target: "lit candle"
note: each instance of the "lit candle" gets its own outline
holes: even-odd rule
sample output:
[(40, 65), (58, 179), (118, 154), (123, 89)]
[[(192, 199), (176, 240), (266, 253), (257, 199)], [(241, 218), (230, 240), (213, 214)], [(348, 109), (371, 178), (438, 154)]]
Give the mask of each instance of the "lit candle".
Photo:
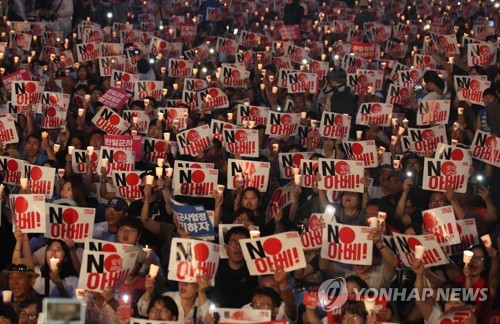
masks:
[(78, 116), (81, 117), (84, 115), (84, 109), (82, 108), (78, 108)]
[(256, 230), (251, 230), (250, 233), (250, 237), (253, 238), (260, 238), (260, 231)]
[(157, 167), (155, 168), (157, 177), (162, 177), (163, 173), (163, 168), (161, 167)]
[(42, 138), (46, 139), (48, 136), (48, 132), (44, 131), (43, 133), (42, 131)]
[(173, 173), (173, 168), (169, 167), (170, 168), (166, 168), (166, 173), (167, 177), (170, 177), (168, 178), (172, 177)]
[(152, 249), (149, 248), (147, 244), (143, 249), (143, 250), (146, 254), (146, 257), (149, 257), (149, 255), (152, 250)]
[(68, 154), (71, 155), (73, 154), (74, 146), (68, 146)]
[(157, 275), (159, 271), (159, 266), (155, 265), (156, 264), (152, 264), (150, 265), (149, 274), (152, 279), (156, 278)]
[(26, 178), (20, 178), (20, 185), (22, 189), (26, 189), (28, 186), (28, 179)]
[(89, 156), (93, 156), (92, 155), (94, 151), (94, 147), (92, 146), (87, 146), (87, 153)]
[(408, 127), (408, 123), (409, 123), (408, 119), (404, 118), (406, 119), (403, 119), (403, 127), (406, 128)]
[(54, 144), (53, 149), (54, 153), (57, 153), (60, 149), (60, 145), (58, 144)]
[(164, 159), (163, 158), (159, 158), (158, 157), (157, 162), (158, 167), (163, 167), (164, 161)]
[(101, 166), (105, 168), (107, 168), (108, 164), (108, 160), (109, 161), (107, 158), (103, 158), (101, 161)]
[(218, 185), (217, 188), (218, 194), (221, 195), (223, 194), (225, 187), (224, 185)]
[(168, 142), (170, 141), (170, 134), (171, 133), (167, 132), (163, 134), (164, 136), (164, 140)]
[(50, 261), (50, 270), (55, 271), (58, 269), (59, 259), (57, 258), (52, 257), (49, 261)]
[(146, 185), (152, 185), (154, 180), (154, 176), (150, 175), (146, 175)]
[(294, 174), (294, 182), (298, 187), (301, 183), (301, 181), (302, 175), (298, 174)]
[(162, 121), (164, 118), (164, 113), (160, 112), (158, 112), (158, 120)]
[(272, 87), (272, 93), (275, 94), (278, 92), (278, 87)]
[(227, 113), (227, 119), (230, 121), (232, 121), (233, 117), (233, 113)]

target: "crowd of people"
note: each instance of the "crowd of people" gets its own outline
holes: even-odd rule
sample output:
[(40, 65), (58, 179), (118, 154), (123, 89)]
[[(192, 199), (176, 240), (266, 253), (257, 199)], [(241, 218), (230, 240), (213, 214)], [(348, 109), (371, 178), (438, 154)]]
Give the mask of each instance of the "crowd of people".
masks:
[[(83, 288), (78, 280), (89, 275), (89, 243), (66, 235), (59, 237), (25, 230), (15, 222), (24, 209), (14, 197), (35, 195), (34, 174), (22, 173), (29, 182), (27, 186), (9, 176), (11, 163), (0, 163), (2, 186), (0, 267), (2, 271), (0, 323), (35, 323), (48, 314), (41, 315), (43, 301), (53, 298), (85, 299), (85, 323), (126, 323), (140, 319), (192, 323), (225, 322), (217, 308), (270, 310), (272, 320), (296, 323), (444, 323), (444, 318), (465, 323), (500, 323), (498, 232), (498, 211), (500, 199), (500, 127), (500, 75), (497, 39), (499, 8), (497, 1), (406, 1), (373, 0), (181, 1), (68, 0), (38, 1), (4, 0), (1, 41), (2, 104), (0, 132), (13, 117), (18, 141), (0, 144), (2, 159), (55, 169), (54, 187), (46, 204), (86, 208), (94, 217), (92, 239), (120, 244), (136, 254), (133, 268), (115, 285), (95, 290)], [(320, 244), (304, 251), (305, 266), (288, 272), (289, 265), (275, 264), (270, 275), (252, 276), (240, 239), (260, 240), (250, 233), (258, 229), (261, 238), (292, 232), (324, 231), (330, 225), (368, 228), (367, 240), (374, 246), (370, 265), (327, 257)], [(174, 238), (198, 240), (175, 212), (175, 203), (213, 210), (211, 241), (220, 244), (228, 258), (220, 258), (214, 278), (200, 275), (189, 281), (170, 280)], [(449, 226), (460, 224), (454, 245), (441, 244), (448, 261), (432, 267), (421, 255), (405, 265), (390, 239), (394, 233), (417, 237), (424, 234), (443, 235), (432, 231), (423, 211), (449, 206), (454, 218)], [(363, 160), (363, 175), (356, 180), (360, 191), (348, 185), (326, 190), (322, 185), (321, 167), (313, 171), (314, 181), (310, 187), (301, 182), (302, 164), (294, 159), (294, 175), (286, 175), (280, 158), (286, 153), (300, 153), (310, 161), (354, 161), (352, 142), (375, 145), (376, 161)], [(129, 140), (138, 136), (164, 144), (154, 159), (140, 150), (131, 170), (114, 165), (118, 171), (137, 171), (140, 196), (131, 197), (118, 190), (113, 171), (91, 153), (112, 145), (107, 136)], [(143, 81), (161, 81), (161, 94), (151, 92), (140, 98), (123, 78), (118, 80), (101, 66), (104, 55), (83, 60), (80, 44), (119, 44), (120, 52), (112, 55), (124, 61), (111, 67)], [(436, 152), (439, 144), (466, 152), (455, 169), (466, 168), (465, 188), (450, 180), (445, 187), (430, 191), (427, 159), (456, 160)], [(217, 186), (206, 195), (182, 192), (175, 167), (178, 162), (204, 164), (205, 168), (217, 170)], [(257, 158), (230, 150), (222, 133), (214, 134), (214, 121), (257, 132)], [(301, 116), (297, 126), (306, 132), (272, 134), (269, 115), (243, 118), (242, 111), (249, 107), (266, 107), (271, 112)], [(347, 300), (336, 309), (325, 309), (320, 296), (305, 302), (327, 279), (344, 278)], [(45, 93), (57, 94), (56, 103), (37, 101), (21, 105), (11, 96), (18, 81), (43, 81)], [(233, 184), (234, 160), (269, 163), (266, 186), (259, 187), (240, 169)], [(362, 289), (409, 288), (406, 295), (394, 300), (379, 300), (375, 309), (354, 293)], [(363, 104), (390, 104), (389, 125), (379, 122), (358, 122)], [(210, 143), (193, 151), (183, 150), (184, 132), (210, 125)], [(315, 70), (316, 79), (297, 92), (281, 82), (298, 70), (310, 75), (316, 62), (326, 63), (326, 70)], [(444, 139), (421, 149), (412, 144), (415, 132), (438, 127), (443, 124)], [(462, 291), (453, 298), (439, 300), (424, 293), (427, 288), (485, 290), (485, 298), (470, 298)], [(441, 103), (448, 100), (447, 119), (421, 123), (423, 102)], [(94, 121), (106, 108), (122, 118), (127, 127), (118, 136)], [(320, 132), (329, 112), (342, 117), (347, 130), (342, 135), (322, 136)], [(473, 43), (494, 45), (494, 54), (470, 65), (470, 47)], [(227, 85), (221, 75), (222, 65), (249, 72), (241, 84)], [(477, 99), (466, 95), (473, 85), (457, 84), (461, 76), (489, 83)], [(190, 75), (173, 76), (169, 58), (192, 63)], [(116, 107), (106, 107), (102, 99), (114, 89), (129, 99)], [(228, 99), (223, 108), (200, 95), (204, 88), (223, 90), (216, 95)], [(63, 108), (64, 116), (55, 128), (49, 125), (47, 109), (50, 105)], [(434, 38), (435, 34), (456, 36), (456, 51), (452, 54)], [(233, 39), (238, 45), (232, 53), (217, 50), (218, 39)], [(419, 75), (410, 86), (397, 79), (403, 71), (418, 70)], [(244, 30), (261, 40), (250, 47), (237, 42)], [(366, 87), (352, 79), (364, 73), (381, 76)], [(355, 44), (380, 45), (375, 55), (354, 51)], [(75, 151), (84, 151), (84, 171), (75, 169)], [(377, 40), (372, 30), (389, 26), (389, 37)], [(182, 122), (168, 113), (169, 108), (187, 109)], [(470, 148), (481, 146), (489, 151), (487, 158), (479, 157)], [(202, 81), (203, 86), (192, 91), (185, 79)], [(28, 45), (16, 41), (19, 34), (33, 36)], [(145, 128), (125, 111), (135, 111), (146, 124)], [(390, 43), (405, 48), (401, 55), (388, 49)], [(155, 49), (160, 40), (167, 40), (167, 52)], [(74, 61), (68, 66), (61, 54), (71, 52)], [(407, 298), (412, 287), (424, 298)], [(289, 199), (274, 199), (288, 187)], [(477, 135), (486, 134), (488, 140), (477, 145)], [(124, 37), (121, 31), (139, 31), (135, 36)], [(465, 230), (474, 237), (470, 240), (459, 234)], [(418, 56), (425, 57), (420, 67), (414, 62)], [(234, 223), (226, 232), (216, 229)], [(297, 61), (294, 54), (307, 53)], [(43, 210), (42, 218), (53, 219)], [(108, 112), (105, 119), (115, 118)], [(194, 92), (194, 99), (185, 101)]]

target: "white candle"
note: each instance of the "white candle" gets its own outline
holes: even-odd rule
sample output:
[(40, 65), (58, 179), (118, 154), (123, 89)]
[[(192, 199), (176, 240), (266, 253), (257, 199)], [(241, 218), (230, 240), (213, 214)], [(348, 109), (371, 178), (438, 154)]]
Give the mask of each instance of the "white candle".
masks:
[(154, 180), (154, 176), (150, 175), (146, 175), (146, 185), (152, 185)]
[(275, 94), (278, 92), (278, 87), (272, 87), (272, 93)]
[(160, 112), (158, 112), (158, 120), (162, 121), (164, 118), (164, 113)]
[(233, 117), (233, 113), (227, 113), (227, 119), (230, 121), (232, 121)]
[(255, 125), (255, 121), (249, 121), (248, 123), (248, 127), (251, 129), (253, 129), (253, 128)]
[(489, 234), (487, 234), (482, 236), (481, 235), (481, 240), (487, 249), (489, 249), (492, 245), (492, 243), (491, 238)]
[(373, 228), (377, 228), (378, 222), (378, 217), (371, 217), (367, 219), (369, 226), (369, 227)]
[(398, 124), (398, 119), (397, 118), (393, 118), (392, 121), (392, 125), (395, 126)]
[(399, 169), (400, 165), (400, 160), (395, 159), (394, 161), (393, 159), (393, 168), (395, 169)]
[(164, 159), (163, 158), (159, 158), (158, 157), (157, 162), (158, 167), (163, 167), (164, 161)]
[(54, 153), (57, 153), (60, 149), (60, 145), (58, 144), (54, 144), (53, 151), (54, 149)]
[(48, 132), (44, 131), (43, 133), (42, 131), (42, 138), (46, 139), (48, 136)]
[(133, 116), (132, 118), (133, 124), (137, 124), (139, 119), (139, 117), (137, 116)]
[(87, 146), (87, 153), (89, 156), (93, 156), (92, 155), (94, 151), (94, 147), (92, 146)]
[(108, 160), (107, 158), (103, 158), (101, 161), (101, 166), (105, 168), (107, 168), (108, 164)]
[(170, 133), (167, 132), (163, 134), (164, 136), (164, 140), (168, 142), (170, 141)]
[(279, 144), (272, 144), (273, 150), (275, 152), (277, 152), (279, 149)]
[(59, 259), (57, 258), (52, 257), (52, 259), (51, 257), (49, 261), (50, 263), (50, 269), (54, 271), (58, 269)]
[(396, 145), (398, 137), (394, 135), (392, 135), (391, 138), (391, 145)]
[(422, 259), (423, 256), (425, 251), (425, 247), (421, 245), (417, 245), (416, 247), (415, 245), (415, 254), (414, 252), (415, 259)]
[(170, 168), (166, 168), (166, 173), (167, 177), (170, 177), (168, 178), (172, 177), (173, 172), (173, 168), (169, 167)]
[(405, 130), (405, 128), (403, 127), (399, 127), (398, 132), (398, 136), (400, 136), (404, 134)]
[(152, 264), (150, 265), (149, 274), (152, 279), (156, 278), (157, 275), (159, 271), (159, 266), (155, 265), (156, 264)]
[(363, 300), (365, 307), (366, 312), (369, 314), (371, 313), (371, 311), (375, 310), (376, 303), (376, 299), (374, 298), (365, 298)]
[(28, 186), (28, 179), (26, 178), (20, 178), (20, 185), (22, 189), (26, 189)]
[(144, 99), (144, 103), (146, 107), (149, 106), (150, 102), (150, 99), (146, 99), (148, 98)]
[(460, 107), (458, 109), (458, 114), (461, 115), (464, 113), (464, 108)]
[(12, 291), (10, 290), (4, 290), (2, 291), (3, 303), (5, 304), (7, 304), (11, 303), (12, 299)]
[(472, 251), (466, 250), (465, 252), (464, 250), (463, 261), (465, 264), (469, 264), (471, 260), (474, 255)]
[(408, 127), (408, 123), (409, 123), (408, 119), (404, 118), (406, 119), (403, 119), (403, 127), (406, 128)]
[(89, 94), (85, 94), (84, 97), (84, 99), (87, 103), (90, 99), (91, 95)]
[(149, 255), (152, 249), (149, 248), (147, 244), (144, 249), (143, 247), (143, 251), (146, 253), (146, 257), (149, 257)]
[(301, 114), (301, 118), (304, 119), (308, 118), (307, 117), (307, 112), (302, 112)]
[(155, 168), (157, 177), (161, 177), (163, 174), (163, 167), (157, 167)]
[(298, 186), (300, 186), (301, 182), (302, 175), (298, 174), (294, 174), (294, 183)]
[(79, 108), (78, 111), (78, 116), (80, 117), (84, 115), (84, 109), (83, 108)]
[(356, 131), (356, 135), (357, 139), (362, 139), (362, 137), (363, 131)]
[(217, 186), (217, 190), (220, 196), (221, 195), (222, 195), (224, 191), (225, 187), (224, 185), (219, 185)]
[(253, 238), (259, 238), (260, 236), (260, 231), (256, 230), (251, 230), (250, 233), (250, 237)]
[(74, 146), (68, 146), (68, 154), (71, 155), (73, 154)]
[(454, 146), (456, 146), (458, 144), (458, 140), (454, 139), (451, 140), (451, 145)]

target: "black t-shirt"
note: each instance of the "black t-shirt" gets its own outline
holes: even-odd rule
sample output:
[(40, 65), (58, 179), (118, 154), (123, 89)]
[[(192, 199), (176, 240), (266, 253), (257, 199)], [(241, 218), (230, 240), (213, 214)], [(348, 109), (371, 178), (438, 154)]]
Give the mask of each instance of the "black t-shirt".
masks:
[(209, 299), (215, 302), (219, 307), (230, 308), (239, 308), (251, 302), (251, 298), (253, 291), (257, 288), (258, 282), (257, 276), (250, 276), (246, 265), (238, 270), (231, 269), (226, 258), (219, 261), (219, 265), (215, 280), (215, 285), (209, 292)]
[[(150, 202), (149, 211), (149, 217), (158, 222), (172, 223), (173, 221), (172, 216), (167, 214), (165, 207), (165, 202), (162, 196), (161, 198)], [(158, 236), (145, 229), (143, 232), (139, 241), (139, 244), (144, 246), (146, 245), (156, 247), (158, 247), (161, 243)], [(144, 203), (142, 199), (132, 202), (128, 208), (128, 215), (135, 217), (140, 217), (142, 209)]]

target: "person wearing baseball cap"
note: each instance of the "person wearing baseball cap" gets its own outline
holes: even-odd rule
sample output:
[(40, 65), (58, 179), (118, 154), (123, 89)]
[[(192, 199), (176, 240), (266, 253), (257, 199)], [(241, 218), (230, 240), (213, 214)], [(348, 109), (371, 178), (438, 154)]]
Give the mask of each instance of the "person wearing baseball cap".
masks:
[(104, 216), (105, 214), (105, 222), (96, 223), (94, 226), (94, 230), (93, 237), (97, 239), (105, 240), (114, 242), (118, 242), (118, 224), (120, 220), (124, 215), (126, 209), (128, 205), (124, 198), (116, 197), (109, 200), (105, 207)]
[(356, 113), (356, 101), (354, 96), (350, 88), (346, 86), (347, 80), (347, 74), (345, 70), (339, 67), (335, 67), (333, 70), (328, 73), (327, 78), (329, 85), (333, 92), (331, 97), (330, 106), (331, 112), (342, 114), (348, 114), (352, 116)]

